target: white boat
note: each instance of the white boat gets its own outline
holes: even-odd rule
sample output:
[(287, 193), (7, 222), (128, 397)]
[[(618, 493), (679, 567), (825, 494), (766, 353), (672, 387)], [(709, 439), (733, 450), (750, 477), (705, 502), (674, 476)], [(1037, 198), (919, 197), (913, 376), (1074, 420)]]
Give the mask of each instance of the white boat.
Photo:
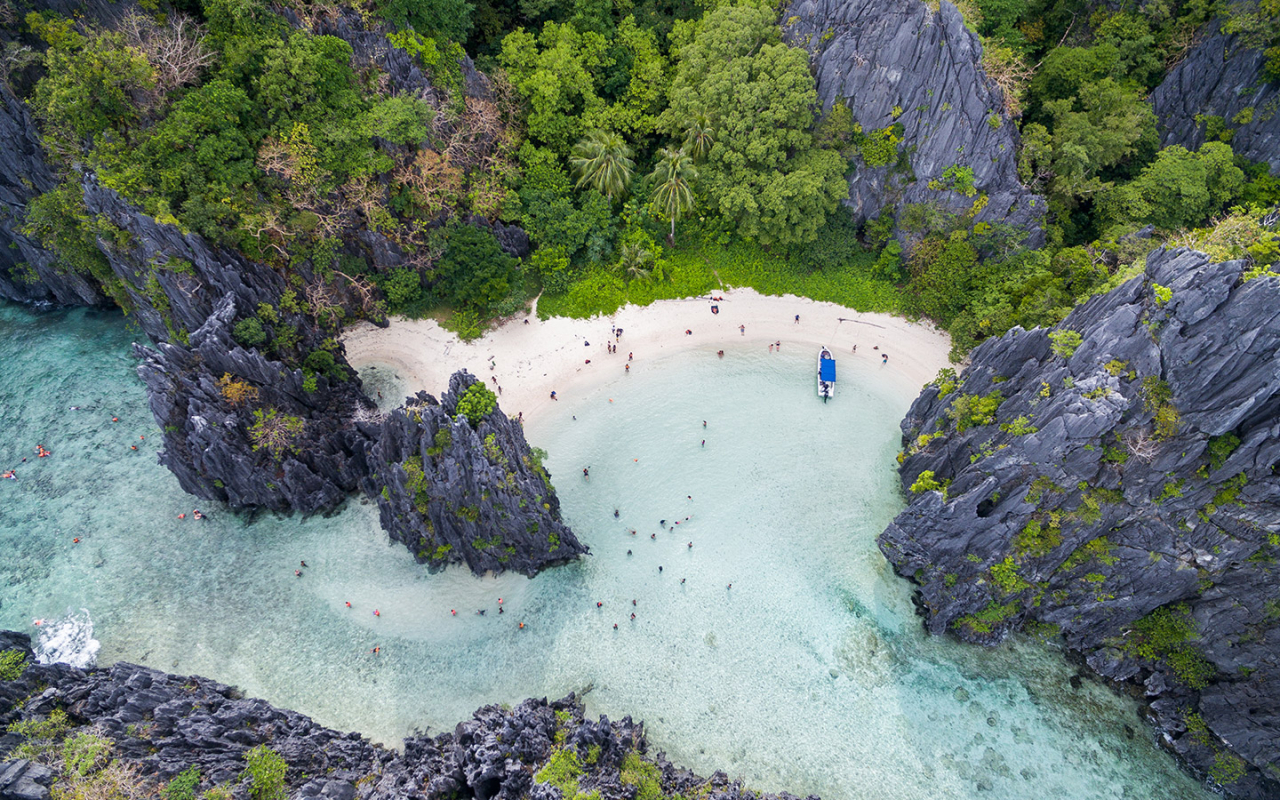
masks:
[(835, 396), (836, 368), (834, 357), (826, 347), (821, 347), (819, 355), (817, 377), (817, 393), (825, 402)]

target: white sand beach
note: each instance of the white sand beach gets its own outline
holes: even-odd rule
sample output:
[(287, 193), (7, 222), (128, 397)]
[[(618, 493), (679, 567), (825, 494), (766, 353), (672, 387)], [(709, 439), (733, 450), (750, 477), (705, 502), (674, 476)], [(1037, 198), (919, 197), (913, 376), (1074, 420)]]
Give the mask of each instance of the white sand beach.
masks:
[[(433, 320), (393, 319), (386, 329), (365, 322), (350, 328), (342, 337), (349, 361), (359, 371), (373, 364), (394, 368), (412, 391), (425, 390), (439, 397), (453, 372), (464, 368), (494, 387), (501, 387), (500, 406), (507, 415), (535, 416), (552, 402), (550, 392), (565, 400), (623, 372), (628, 362), (634, 374), (660, 365), (662, 357), (688, 350), (704, 351), (713, 359), (723, 349), (725, 359), (750, 350), (763, 351), (775, 343), (817, 355), (818, 346), (830, 347), (838, 361), (863, 358), (878, 366), (887, 387), (910, 400), (943, 367), (948, 366), (949, 336), (929, 323), (916, 323), (887, 314), (862, 313), (837, 305), (794, 296), (764, 296), (750, 289), (734, 289), (716, 293), (717, 301), (704, 297), (659, 301), (647, 306), (626, 306), (611, 316), (580, 320), (556, 317), (542, 322), (535, 314), (515, 318), (471, 342), (464, 342)], [(615, 355), (607, 352), (614, 327), (622, 329)]]

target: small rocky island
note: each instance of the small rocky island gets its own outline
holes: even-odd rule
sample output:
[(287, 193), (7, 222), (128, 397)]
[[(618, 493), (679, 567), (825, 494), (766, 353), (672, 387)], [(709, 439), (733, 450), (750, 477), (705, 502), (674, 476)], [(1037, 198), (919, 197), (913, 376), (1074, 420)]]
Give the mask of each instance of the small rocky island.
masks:
[(1156, 250), (1147, 259), (1145, 274), (1081, 305), (1054, 330), (1014, 330), (977, 348), (962, 378), (945, 373), (916, 400), (905, 418), (900, 478), (913, 500), (880, 537), (881, 550), (901, 574), (920, 584), (919, 603), (929, 631), (952, 631), (964, 640), (993, 645), (1020, 628), (1062, 639), (1102, 676), (1139, 685), (1167, 745), (1197, 772), (1231, 788), (1232, 795), (1263, 800), (1280, 794), (1280, 582), (1280, 315), (1280, 283), (1242, 261), (1211, 263), (1204, 254), (1188, 250)]
[(399, 753), (352, 734), (324, 728), (306, 716), (242, 696), (235, 688), (196, 676), (177, 676), (126, 663), (86, 670), (62, 664), (36, 665), (27, 635), (0, 630), (0, 728), (11, 731), (0, 737), (0, 798), (7, 800), (47, 800), (56, 780), (60, 797), (138, 798), (152, 796), (158, 787), (165, 798), (325, 798), (339, 800), (475, 798), (479, 800), (648, 800), (676, 795), (724, 800), (795, 800), (791, 794), (761, 794), (730, 780), (722, 771), (704, 779), (649, 752), (642, 722), (585, 719), (582, 698), (571, 694), (560, 701), (526, 700), (514, 708), (487, 705), (447, 734), (410, 736)]

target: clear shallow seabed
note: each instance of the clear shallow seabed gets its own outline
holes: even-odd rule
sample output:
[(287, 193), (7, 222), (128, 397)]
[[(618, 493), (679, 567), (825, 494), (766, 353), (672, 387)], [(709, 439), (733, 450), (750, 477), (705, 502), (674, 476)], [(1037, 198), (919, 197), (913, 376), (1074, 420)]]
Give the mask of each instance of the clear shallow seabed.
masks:
[[(813, 353), (692, 352), (641, 366), (586, 396), (562, 399), (553, 417), (529, 420), (529, 439), (546, 450), (567, 520), (594, 552), (590, 559), (537, 577), (475, 578), (461, 569), (430, 575), (378, 529), (376, 508), (359, 500), (326, 519), (238, 515), (187, 496), (153, 455), (158, 438), (127, 344), (142, 337), (115, 314), (83, 311), (40, 313), (0, 304), (0, 469), (17, 466), (19, 482), (0, 481), (0, 625), (34, 632), (33, 618), (51, 618), (64, 636), (92, 627), (100, 663), (124, 660), (215, 678), (331, 725), (392, 743), (416, 729), (447, 730), (480, 706), (591, 688), (588, 712), (645, 719), (652, 744), (703, 775), (720, 768), (760, 789), (820, 794), (828, 800), (863, 798), (1208, 798), (1153, 742), (1132, 701), (1090, 681), (1073, 691), (1061, 652), (1024, 640), (989, 651), (925, 635), (911, 607), (909, 583), (894, 576), (873, 540), (901, 506), (893, 465), (906, 398), (877, 394), (878, 363), (843, 357), (838, 397), (825, 407), (813, 396)], [(402, 392), (393, 370), (381, 366), (376, 382), (383, 393)], [(212, 518), (198, 523), (188, 513), (199, 505)], [(37, 443), (53, 451), (52, 459), (34, 458)]]

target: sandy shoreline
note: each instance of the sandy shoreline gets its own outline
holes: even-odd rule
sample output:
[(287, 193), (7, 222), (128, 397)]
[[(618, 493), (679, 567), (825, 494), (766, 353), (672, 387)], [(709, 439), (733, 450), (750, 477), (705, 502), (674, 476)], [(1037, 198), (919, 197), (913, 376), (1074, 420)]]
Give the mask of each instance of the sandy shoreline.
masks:
[[(929, 323), (913, 323), (887, 314), (857, 312), (838, 305), (793, 296), (769, 297), (746, 288), (717, 292), (717, 303), (706, 297), (658, 301), (648, 306), (625, 306), (612, 316), (581, 320), (558, 318), (541, 321), (534, 315), (514, 319), (473, 342), (463, 342), (433, 320), (392, 319), (388, 329), (362, 323), (348, 329), (342, 336), (349, 362), (359, 371), (374, 363), (395, 368), (412, 391), (424, 390), (439, 397), (453, 372), (465, 368), (491, 386), (501, 386), (500, 405), (506, 414), (532, 417), (551, 405), (550, 391), (566, 400), (624, 372), (629, 353), (634, 353), (630, 371), (639, 374), (665, 356), (688, 350), (705, 350), (712, 359), (721, 348), (727, 357), (750, 350), (764, 351), (775, 342), (816, 356), (819, 345), (831, 348), (838, 361), (855, 358), (878, 367), (888, 387), (909, 401), (943, 367), (948, 366), (949, 336)], [(615, 355), (607, 352), (613, 325), (623, 330)], [(882, 365), (882, 353), (890, 358)]]

